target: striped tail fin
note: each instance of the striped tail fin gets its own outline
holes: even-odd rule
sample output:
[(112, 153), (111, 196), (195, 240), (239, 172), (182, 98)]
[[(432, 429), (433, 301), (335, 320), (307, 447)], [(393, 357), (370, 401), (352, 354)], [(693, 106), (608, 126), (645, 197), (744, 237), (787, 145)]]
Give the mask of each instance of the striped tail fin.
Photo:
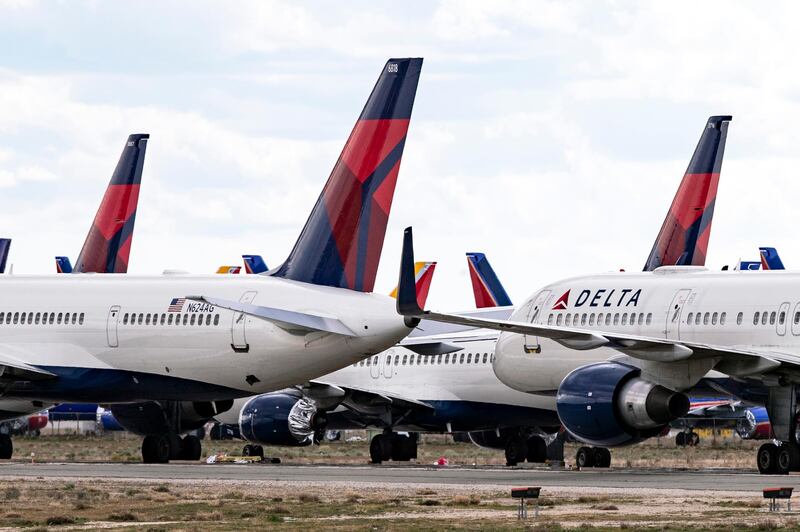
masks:
[(776, 249), (769, 247), (759, 247), (762, 269), (765, 270), (784, 270), (785, 268)]
[(672, 265), (705, 265), (712, 220), (726, 141), (728, 126), (732, 116), (713, 116), (708, 119), (705, 128), (645, 265), (644, 271), (651, 271), (661, 266)]
[(263, 273), (268, 271), (268, 267), (263, 259), (260, 255), (241, 255), (244, 263), (245, 271), (248, 274), (258, 274)]
[(239, 274), (241, 270), (241, 266), (224, 265), (217, 268), (216, 274)]
[(56, 269), (57, 273), (72, 273), (73, 269), (71, 262), (69, 258), (65, 256), (56, 256), (55, 259)]
[(484, 253), (471, 252), (466, 254), (472, 284), (476, 307), (483, 308), (502, 306), (511, 306), (512, 303), (507, 293), (495, 273)]
[(143, 166), (149, 134), (134, 134), (129, 136), (82, 249), (75, 263), (73, 272), (78, 273), (92, 272), (101, 273), (127, 273)]
[[(433, 276), (437, 263), (435, 262), (425, 262), (419, 261), (414, 263), (415, 275), (415, 283), (417, 299), (421, 306), (425, 306), (432, 281)], [(390, 297), (397, 299), (398, 288), (396, 286), (390, 294)]]
[(387, 224), (422, 65), (422, 58), (389, 59), (386, 64), (299, 238), (287, 259), (272, 275), (303, 282), (368, 292), (373, 290)]

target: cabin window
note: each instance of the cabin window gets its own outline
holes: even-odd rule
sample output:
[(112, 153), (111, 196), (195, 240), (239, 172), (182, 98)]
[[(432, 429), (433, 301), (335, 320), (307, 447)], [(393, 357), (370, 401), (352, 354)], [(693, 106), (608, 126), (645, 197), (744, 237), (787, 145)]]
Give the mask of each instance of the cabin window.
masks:
[(690, 312), (687, 317), (687, 324), (691, 325), (693, 316), (693, 314), (694, 313)]
[[(740, 311), (737, 315), (737, 325), (741, 325), (743, 320), (743, 313), (741, 312)], [(800, 312), (799, 311), (797, 317), (795, 318), (800, 317)]]
[(619, 320), (620, 316), (619, 313), (615, 313), (613, 318), (613, 322), (614, 326), (617, 326), (619, 324)]
[(627, 313), (623, 313), (622, 315), (621, 324), (622, 326), (627, 325)]
[(712, 315), (712, 321), (711, 319), (712, 325), (716, 325), (718, 320), (718, 313), (716, 312), (715, 311)]
[(40, 322), (41, 314), (40, 312), (37, 312), (35, 316), (35, 324), (37, 324), (37, 326)]
[(758, 325), (760, 313), (757, 310), (754, 314), (753, 321), (753, 325)]
[[(59, 326), (62, 322), (62, 319), (63, 315), (61, 312), (59, 312), (57, 318), (57, 324), (59, 324)], [(15, 313), (14, 322), (16, 323), (17, 321), (17, 317)]]
[(641, 326), (643, 325), (644, 317), (644, 313), (640, 313), (638, 317), (638, 325)]
[(636, 324), (636, 313), (631, 313), (630, 320), (630, 324), (631, 326), (635, 326)]
[(197, 322), (198, 322), (198, 326), (202, 326), (203, 325), (204, 317), (201, 313), (198, 317)]
[(598, 313), (597, 318), (597, 322), (598, 326), (602, 325), (603, 321), (604, 314), (602, 313)]
[(214, 318), (214, 324), (216, 327), (219, 323), (219, 314), (216, 314)]
[(26, 320), (27, 313), (25, 312), (24, 311), (21, 315), (21, 318), (20, 323), (24, 325)]
[(185, 327), (188, 323), (189, 319), (189, 315), (187, 314), (183, 314), (183, 318), (182, 323)]
[(143, 313), (139, 313), (138, 316), (137, 324), (141, 326), (144, 320), (144, 315)]
[(129, 314), (127, 313), (126, 312), (123, 316), (123, 325), (127, 325), (128, 323)]
[(471, 363), (472, 359), (472, 355), (470, 352), (467, 356), (467, 360), (466, 360), (468, 364)]
[(166, 314), (163, 314), (162, 312), (160, 320), (160, 325), (165, 325), (166, 321)]
[(547, 323), (548, 325), (552, 325), (553, 321), (553, 315), (551, 314), (549, 314)]
[(722, 312), (720, 315), (720, 325), (725, 325), (726, 319), (726, 312)]
[(77, 322), (77, 313), (72, 313), (72, 325), (75, 325)]
[(190, 320), (190, 324), (191, 326), (195, 325), (196, 319), (196, 315), (194, 314), (192, 314)]
[(488, 353), (484, 353), (483, 356), (483, 363), (486, 364), (488, 360)]
[(568, 312), (565, 317), (565, 324), (566, 326), (570, 326), (571, 324), (571, 316)]
[(145, 325), (150, 325), (151, 315), (150, 313), (147, 313), (145, 317)]
[(563, 316), (562, 314), (558, 314), (556, 320), (556, 324), (557, 326), (561, 326), (562, 324)]
[[(13, 320), (14, 324), (17, 324), (19, 319), (19, 313), (15, 311)], [(60, 317), (60, 314), (59, 315)]]
[(770, 314), (770, 316), (769, 321), (770, 325), (774, 325), (776, 320), (776, 312), (774, 311), (773, 310)]
[(612, 316), (610, 315), (612, 314), (608, 313), (605, 316), (605, 325), (608, 326), (610, 325)]
[(5, 313), (0, 313), (0, 324), (3, 324), (5, 319)]
[(594, 315), (593, 313), (589, 315), (589, 326), (594, 326), (595, 322), (595, 313)]
[(402, 365), (407, 365), (407, 361), (408, 355), (404, 354), (402, 358)]
[(392, 356), (388, 356), (386, 359), (386, 365), (391, 365), (392, 363)]
[[(55, 313), (50, 313), (49, 320), (49, 324), (54, 324), (55, 320)], [(10, 318), (10, 313), (9, 316)]]
[(167, 325), (172, 325), (173, 323), (173, 314), (169, 314), (167, 318)]
[(646, 317), (646, 325), (648, 325), (649, 326), (652, 322), (652, 313), (648, 313)]
[(461, 353), (459, 359), (459, 363), (462, 364), (464, 363), (465, 355), (464, 353)]
[(208, 314), (206, 318), (206, 326), (210, 326), (212, 321), (212, 315), (210, 314)]
[(766, 325), (767, 323), (768, 318), (768, 314), (766, 311), (762, 313), (761, 322), (762, 325)]
[(587, 314), (585, 313), (584, 312), (581, 316), (581, 325), (584, 326), (586, 325), (587, 321)]
[(704, 325), (708, 325), (709, 323), (710, 312), (706, 312), (703, 317), (703, 323)]
[(782, 325), (785, 323), (786, 315), (785, 311), (781, 311), (779, 314), (779, 324)]

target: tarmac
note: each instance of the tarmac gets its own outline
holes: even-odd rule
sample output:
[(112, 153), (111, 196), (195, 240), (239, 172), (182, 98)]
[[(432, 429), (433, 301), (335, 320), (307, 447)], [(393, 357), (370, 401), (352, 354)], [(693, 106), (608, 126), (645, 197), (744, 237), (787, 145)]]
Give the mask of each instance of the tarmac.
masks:
[(444, 467), (409, 465), (400, 466), (386, 465), (380, 466), (260, 464), (206, 464), (179, 462), (166, 464), (108, 463), (33, 463), (13, 462), (0, 465), (0, 481), (22, 478), (45, 479), (88, 479), (189, 480), (316, 482), (378, 483), (393, 484), (543, 486), (559, 487), (699, 490), (760, 492), (764, 487), (785, 486), (800, 488), (800, 475), (780, 476), (765, 476), (752, 471), (718, 470), (617, 469), (553, 470), (547, 468), (463, 467)]

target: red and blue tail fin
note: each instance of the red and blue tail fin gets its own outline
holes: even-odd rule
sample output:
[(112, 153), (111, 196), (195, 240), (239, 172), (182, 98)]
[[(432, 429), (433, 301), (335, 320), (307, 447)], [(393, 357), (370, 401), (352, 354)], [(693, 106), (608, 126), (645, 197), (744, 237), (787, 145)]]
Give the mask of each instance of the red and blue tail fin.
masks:
[(288, 258), (272, 275), (279, 277), (310, 283), (367, 292), (373, 291), (394, 191), (422, 65), (422, 58), (389, 59), (386, 64), (300, 236)]
[(759, 247), (762, 269), (765, 270), (784, 270), (785, 268), (776, 249), (769, 247)]
[(645, 265), (644, 271), (651, 271), (661, 266), (672, 265), (696, 265), (701, 266), (705, 264), (715, 202), (726, 140), (728, 126), (732, 116), (711, 116), (708, 121), (664, 222)]
[(134, 134), (129, 136), (82, 249), (76, 261), (73, 272), (78, 273), (92, 272), (101, 273), (123, 273), (127, 272), (142, 173), (149, 134)]
[(467, 257), (468, 265), (472, 284), (476, 307), (479, 308), (485, 308), (501, 306), (511, 306), (512, 303), (507, 293), (495, 273), (488, 260), (483, 253), (471, 252), (467, 252)]
[(65, 256), (56, 256), (55, 259), (56, 269), (57, 273), (72, 273), (73, 269), (71, 262), (69, 258)]
[(235, 265), (224, 265), (219, 267), (215, 274), (239, 274), (241, 270), (241, 266)]
[(263, 259), (260, 255), (241, 255), (244, 262), (245, 272), (248, 274), (258, 274), (263, 273), (268, 271), (268, 267)]
[(5, 273), (6, 269), (8, 256), (10, 251), (11, 239), (7, 238), (0, 238), (0, 273)]
[[(425, 262), (419, 261), (414, 263), (415, 277), (415, 283), (417, 300), (422, 307), (425, 306), (432, 281), (433, 276), (437, 263), (435, 262)], [(390, 297), (397, 299), (398, 287), (395, 287), (390, 294)]]

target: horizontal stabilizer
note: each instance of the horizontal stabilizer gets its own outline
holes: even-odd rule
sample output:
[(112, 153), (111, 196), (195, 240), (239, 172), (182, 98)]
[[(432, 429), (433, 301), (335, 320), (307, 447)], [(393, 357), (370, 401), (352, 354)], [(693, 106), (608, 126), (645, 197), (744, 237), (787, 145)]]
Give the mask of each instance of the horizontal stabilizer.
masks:
[(398, 344), (402, 347), (406, 348), (418, 354), (425, 356), (433, 356), (457, 352), (463, 350), (464, 347), (459, 346), (440, 341), (433, 341), (422, 338), (412, 339), (407, 338)]
[(284, 324), (289, 327), (281, 327), (293, 330), (302, 329), (310, 331), (320, 331), (349, 336), (358, 336), (337, 318), (256, 305), (211, 297), (199, 296), (186, 296), (187, 300), (202, 302), (218, 307), (264, 319), (275, 323), (280, 326)]

